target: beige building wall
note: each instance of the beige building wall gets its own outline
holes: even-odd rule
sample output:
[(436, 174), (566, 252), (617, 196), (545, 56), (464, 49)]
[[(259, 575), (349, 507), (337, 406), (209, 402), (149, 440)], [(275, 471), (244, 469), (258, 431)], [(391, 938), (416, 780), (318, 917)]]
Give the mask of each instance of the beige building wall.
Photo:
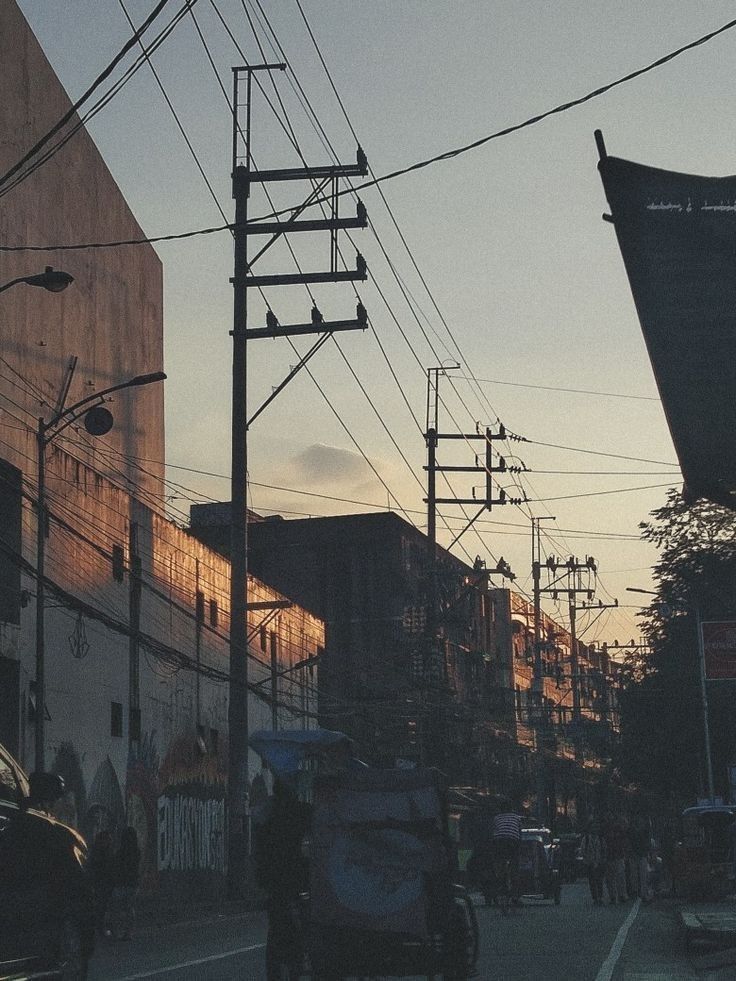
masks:
[[(47, 264), (71, 273), (76, 281), (61, 295), (20, 284), (0, 294), (0, 455), (27, 472), (34, 469), (34, 450), (28, 435), (39, 415), (51, 417), (72, 356), (79, 358), (66, 404), (145, 372), (163, 370), (162, 264), (151, 245), (120, 248), (40, 252), (0, 252), (0, 284), (42, 271)], [(80, 244), (145, 237), (88, 133), (82, 127), (56, 154), (14, 187), (11, 182), (0, 187), (0, 246)], [(4, 175), (68, 110), (71, 103), (14, 0), (0, 0), (0, 175)], [(150, 504), (161, 500), (164, 457), (164, 385), (159, 383), (117, 393), (109, 407), (115, 417), (115, 428), (101, 440), (70, 430), (60, 439), (97, 470), (147, 496)], [(146, 459), (145, 472), (129, 462), (132, 455)]]

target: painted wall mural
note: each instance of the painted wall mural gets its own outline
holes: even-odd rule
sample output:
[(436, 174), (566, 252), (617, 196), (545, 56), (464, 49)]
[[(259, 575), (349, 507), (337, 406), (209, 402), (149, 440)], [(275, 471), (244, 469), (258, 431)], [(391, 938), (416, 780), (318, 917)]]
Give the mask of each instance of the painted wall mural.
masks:
[(226, 799), (226, 773), (225, 762), (221, 754), (203, 753), (192, 735), (176, 737), (170, 745), (158, 773), (158, 793), (156, 803), (156, 868), (160, 890), (165, 892), (185, 889), (192, 899), (219, 898), (225, 887), (226, 859), (225, 839)]

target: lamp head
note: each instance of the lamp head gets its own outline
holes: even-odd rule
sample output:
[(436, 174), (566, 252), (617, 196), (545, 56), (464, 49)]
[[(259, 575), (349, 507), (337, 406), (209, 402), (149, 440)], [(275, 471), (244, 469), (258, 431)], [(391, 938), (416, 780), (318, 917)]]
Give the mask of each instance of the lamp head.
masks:
[(23, 282), (33, 286), (41, 287), (50, 292), (56, 293), (64, 291), (75, 279), (69, 273), (59, 270), (54, 270), (52, 266), (47, 266), (44, 272), (40, 274), (32, 276), (24, 277)]
[(139, 386), (161, 381), (166, 380), (167, 376), (164, 372), (160, 371), (140, 375), (135, 377), (126, 383), (126, 387)]

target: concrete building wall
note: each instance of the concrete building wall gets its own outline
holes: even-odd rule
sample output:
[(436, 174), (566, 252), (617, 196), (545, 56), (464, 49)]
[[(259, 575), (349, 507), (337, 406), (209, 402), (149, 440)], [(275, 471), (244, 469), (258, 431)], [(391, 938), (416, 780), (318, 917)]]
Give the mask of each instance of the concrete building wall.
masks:
[[(55, 455), (52, 484), (64, 489), (49, 496), (49, 533), (46, 542), (46, 764), (64, 776), (68, 793), (57, 809), (59, 816), (80, 828), (89, 841), (101, 827), (136, 826), (143, 853), (143, 887), (179, 898), (214, 898), (224, 890), (226, 781), (228, 740), (229, 562), (79, 462), (61, 452)], [(276, 657), (278, 727), (314, 727), (317, 710), (315, 659), (324, 645), (324, 624), (301, 607), (249, 611), (250, 665), (249, 729), (272, 728), (271, 650)], [(23, 510), (23, 574), (20, 585), (30, 598), (15, 628), (3, 627), (0, 640), (13, 639), (0, 653), (20, 664), (19, 701), (23, 718), (19, 756), (29, 770), (34, 757), (35, 597), (35, 518), (32, 493), (27, 493)], [(285, 598), (256, 580), (250, 586), (250, 602), (271, 603)], [(250, 754), (251, 789), (255, 802), (264, 789), (259, 758)], [(131, 595), (140, 591), (140, 624), (131, 619)], [(131, 663), (137, 664), (137, 684), (131, 685)], [(119, 549), (122, 565), (114, 561), (113, 548)]]
[[(0, 294), (0, 407), (3, 411), (2, 456), (15, 462), (34, 452), (24, 428), (34, 428), (40, 413), (48, 419), (58, 398), (71, 356), (79, 358), (67, 401), (69, 405), (86, 396), (143, 373), (163, 369), (162, 266), (151, 245), (122, 248), (34, 252), (0, 252), (0, 284), (43, 271), (45, 264), (68, 271), (76, 280), (64, 293), (57, 294), (20, 284)], [(88, 133), (82, 128), (45, 163), (13, 187), (13, 179), (0, 187), (0, 246), (95, 243), (145, 237)], [(0, 175), (4, 175), (68, 110), (71, 103), (14, 0), (1, 0), (0, 13)], [(101, 442), (70, 430), (61, 438), (98, 471), (128, 482), (151, 500), (161, 499), (164, 453), (164, 396), (162, 383), (117, 393), (110, 407), (116, 419), (115, 429)], [(147, 460), (145, 472), (131, 464), (127, 457), (134, 454)]]

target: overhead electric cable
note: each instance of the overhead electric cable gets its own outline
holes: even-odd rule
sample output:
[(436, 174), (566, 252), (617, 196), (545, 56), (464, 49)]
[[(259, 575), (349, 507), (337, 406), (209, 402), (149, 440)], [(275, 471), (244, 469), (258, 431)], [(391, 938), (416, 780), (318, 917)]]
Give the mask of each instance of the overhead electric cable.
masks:
[[(125, 56), (138, 42), (145, 32), (170, 0), (159, 0), (159, 2), (140, 27), (125, 43), (113, 59), (85, 91), (82, 95), (45, 135), (38, 140), (23, 156), (19, 161), (0, 177), (0, 188), (15, 174), (53, 138), (84, 104), (102, 83), (109, 77), (116, 67)], [(198, 0), (191, 0), (192, 4)]]
[[(520, 123), (509, 126), (465, 145), (392, 172), (338, 193), (342, 195), (356, 192), (364, 188), (371, 187), (426, 167), (432, 164), (458, 156), (494, 140), (534, 125), (549, 117), (579, 106), (600, 96), (621, 85), (660, 67), (684, 53), (708, 42), (736, 26), (736, 20), (732, 20), (715, 30), (659, 58), (642, 68), (623, 76), (580, 97), (533, 116)], [(199, 229), (172, 235), (147, 238), (139, 240), (126, 240), (111, 242), (68, 245), (22, 246), (0, 246), (0, 251), (49, 251), (67, 249), (87, 249), (153, 243), (228, 230), (232, 230), (232, 224), (215, 228)], [(252, 219), (254, 221), (262, 221), (288, 214), (292, 209), (289, 208)], [(138, 40), (133, 38), (130, 47)], [(168, 0), (162, 0), (160, 7)]]

